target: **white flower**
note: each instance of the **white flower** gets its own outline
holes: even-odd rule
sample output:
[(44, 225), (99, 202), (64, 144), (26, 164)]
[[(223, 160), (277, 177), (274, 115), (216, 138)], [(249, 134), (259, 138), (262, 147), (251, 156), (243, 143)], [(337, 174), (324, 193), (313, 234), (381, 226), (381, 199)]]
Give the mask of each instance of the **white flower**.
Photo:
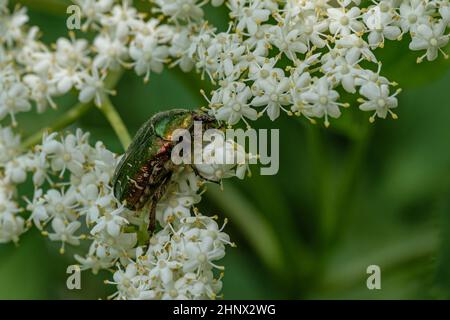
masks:
[(25, 231), (24, 224), (24, 219), (17, 214), (20, 210), (15, 202), (11, 201), (10, 197), (1, 192), (0, 195), (0, 243), (6, 243), (12, 241), (16, 243), (19, 241), (19, 236)]
[(270, 42), (275, 46), (291, 60), (294, 61), (297, 59), (297, 53), (305, 53), (308, 49), (306, 45), (302, 40), (300, 36), (300, 30), (295, 28), (291, 29), (285, 25), (280, 26), (276, 26), (272, 27), (269, 31), (270, 37)]
[(413, 31), (415, 32), (418, 25), (427, 23), (429, 16), (427, 15), (426, 4), (419, 0), (410, 0), (408, 1), (402, 1), (399, 10), (399, 14), (401, 18), (400, 25), (404, 32)]
[(213, 141), (205, 146), (203, 148), (203, 163), (195, 164), (195, 167), (200, 175), (204, 178), (210, 181), (221, 181), (222, 179), (236, 176), (243, 179), (248, 168), (247, 163), (248, 156), (242, 146), (231, 140), (225, 140), (224, 134), (217, 132)]
[(39, 229), (42, 230), (44, 224), (46, 224), (50, 217), (47, 212), (45, 205), (45, 199), (42, 197), (43, 193), (43, 189), (38, 189), (34, 191), (33, 201), (27, 200), (27, 206), (26, 208), (31, 214), (28, 219), (29, 221), (33, 221), (34, 225)]
[[(52, 96), (59, 94), (58, 90), (56, 87), (57, 82), (53, 81), (50, 81), (46, 78), (38, 76), (34, 74), (28, 74), (23, 77), (23, 81), (28, 87), (30, 91), (30, 97), (36, 104), (37, 110), (40, 114), (45, 111), (49, 104), (52, 108), (56, 108), (56, 104), (53, 100)], [(66, 86), (72, 87), (74, 83), (72, 80), (68, 81), (64, 79), (63, 85)], [(68, 91), (68, 90), (60, 85), (59, 90), (60, 92), (65, 90)], [(63, 76), (60, 73), (59, 76)]]
[(172, 222), (191, 215), (191, 209), (194, 204), (199, 202), (200, 197), (195, 195), (181, 195), (176, 192), (167, 191), (168, 196), (160, 201), (157, 206), (156, 213), (156, 217), (159, 223), (163, 226), (170, 222)]
[(66, 193), (62, 190), (50, 189), (42, 196), (45, 200), (45, 209), (48, 215), (52, 217), (58, 218), (64, 221), (68, 220), (72, 221), (76, 219), (76, 213), (75, 209), (77, 205), (76, 197), (71, 188)]
[(330, 32), (334, 35), (338, 34), (344, 36), (348, 35), (352, 33), (357, 33), (363, 31), (363, 25), (358, 19), (361, 14), (359, 7), (353, 7), (348, 10), (345, 8), (327, 8), (327, 14), (330, 20), (329, 26)]
[(105, 25), (113, 26), (117, 39), (122, 40), (128, 36), (130, 32), (139, 22), (137, 9), (132, 6), (132, 1), (128, 0), (123, 0), (120, 5), (115, 5), (109, 15), (102, 17), (102, 24)]
[[(311, 83), (311, 75), (307, 72), (302, 73), (297, 67), (291, 76), (291, 88), (290, 92), (292, 96), (292, 102), (291, 111), (296, 115), (300, 116), (307, 105), (303, 98), (303, 93), (309, 90)], [(312, 121), (309, 115), (303, 114)]]
[(442, 0), (441, 5), (439, 9), (439, 12), (445, 24), (446, 21), (447, 22), (447, 26), (450, 26), (450, 5), (444, 1), (443, 2)]
[(45, 153), (51, 158), (51, 166), (53, 170), (62, 172), (59, 174), (62, 176), (67, 168), (69, 170), (74, 174), (81, 175), (83, 167), (83, 163), (85, 162), (85, 156), (78, 146), (75, 136), (69, 135), (61, 142), (54, 140), (56, 134), (51, 134), (44, 139), (42, 148)]
[(368, 12), (364, 14), (364, 21), (370, 31), (368, 38), (369, 43), (372, 48), (375, 48), (379, 46), (384, 46), (385, 37), (390, 40), (395, 40), (399, 38), (401, 34), (401, 30), (398, 26), (394, 25), (394, 18), (395, 16), (390, 9), (389, 5), (387, 1), (383, 1), (378, 5), (371, 8)]
[(20, 40), (23, 35), (23, 31), (22, 29), (29, 19), (26, 13), (26, 8), (21, 8), (10, 14), (2, 15), (0, 23), (0, 34), (3, 36), (0, 39), (0, 44), (5, 43), (10, 46), (12, 45), (14, 41)]
[(163, 256), (160, 256), (158, 260), (156, 262), (154, 267), (150, 271), (148, 276), (151, 278), (159, 277), (164, 284), (168, 283), (173, 281), (173, 271), (182, 267), (182, 265), (180, 262), (174, 261), (169, 260)]
[(166, 16), (170, 17), (172, 20), (179, 21), (187, 21), (198, 20), (203, 17), (204, 13), (201, 7), (206, 3), (206, 1), (192, 0), (155, 0), (155, 2), (159, 7), (159, 11)]
[(339, 108), (341, 106), (346, 106), (343, 104), (338, 102), (339, 95), (336, 91), (331, 89), (331, 83), (327, 77), (323, 77), (315, 81), (315, 85), (308, 91), (303, 94), (305, 101), (311, 104), (311, 108), (303, 111), (305, 114), (311, 117), (325, 118), (325, 126), (329, 127), (329, 122), (328, 117), (330, 116), (336, 118), (340, 116), (341, 112)]
[(263, 2), (255, 0), (251, 1), (235, 0), (230, 0), (227, 4), (231, 11), (229, 16), (237, 21), (236, 28), (237, 31), (240, 32), (244, 31), (245, 29), (252, 35), (256, 33), (258, 29), (258, 25), (268, 20), (271, 12), (267, 9), (263, 7)]
[(224, 121), (231, 125), (238, 123), (242, 119), (247, 118), (253, 121), (257, 119), (257, 111), (250, 107), (249, 99), (252, 97), (252, 93), (249, 87), (242, 83), (233, 83), (229, 88), (225, 89), (222, 95), (222, 106), (217, 109), (215, 113), (216, 119)]
[(89, 255), (85, 257), (83, 257), (79, 255), (74, 255), (75, 259), (81, 264), (81, 270), (91, 270), (93, 274), (97, 274), (101, 270), (107, 269), (113, 265), (113, 259), (111, 258), (100, 258), (97, 256), (93, 255)]
[(265, 107), (261, 113), (264, 113), (266, 110), (269, 117), (272, 121), (278, 118), (280, 114), (280, 109), (286, 110), (282, 107), (290, 104), (290, 97), (289, 93), (290, 85), (289, 78), (285, 77), (283, 71), (280, 69), (274, 70), (268, 78), (259, 80), (255, 84), (255, 89), (256, 94), (251, 103), (252, 106), (259, 107)]
[(272, 71), (279, 72), (275, 70), (275, 65), (276, 65), (278, 61), (278, 59), (272, 58), (268, 59), (259, 59), (263, 61), (253, 60), (249, 65), (249, 73), (248, 78), (251, 80), (256, 81), (259, 79), (267, 79), (272, 73)]
[[(218, 57), (218, 65), (216, 73), (223, 76), (232, 79), (236, 79), (241, 75), (242, 71), (246, 69), (244, 57), (246, 51), (246, 47), (242, 45), (237, 41), (227, 41), (225, 45), (220, 43), (222, 38), (219, 38), (216, 44), (217, 53)], [(224, 36), (224, 38), (229, 38), (225, 35), (221, 34), (217, 37)]]
[(5, 168), (5, 176), (8, 181), (14, 184), (18, 184), (23, 183), (26, 179), (27, 176), (26, 171), (26, 164), (23, 158), (17, 158), (19, 159), (14, 159), (6, 163)]
[(0, 127), (0, 166), (1, 166), (19, 154), (21, 149), (20, 144), (20, 135), (16, 135), (10, 127)]
[[(187, 261), (183, 265), (183, 272), (192, 272), (199, 269), (201, 270), (208, 269), (212, 266), (217, 267), (213, 262), (215, 260), (222, 259), (225, 254), (224, 248), (219, 247), (215, 248), (210, 238), (199, 238), (199, 241), (190, 241), (184, 244), (184, 251), (187, 257)], [(194, 228), (189, 230), (188, 238), (190, 236), (195, 238), (195, 234), (200, 231)]]
[(194, 62), (192, 58), (188, 53), (188, 49), (189, 49), (191, 45), (190, 36), (190, 32), (185, 29), (180, 32), (175, 33), (171, 42), (171, 46), (169, 50), (170, 55), (174, 57), (176, 60), (172, 65), (179, 65), (182, 71), (187, 72), (191, 71), (194, 66)]
[(96, 56), (93, 61), (94, 69), (99, 69), (103, 70), (107, 69), (114, 70), (118, 70), (120, 66), (125, 64), (124, 60), (126, 60), (128, 56), (128, 52), (127, 48), (124, 43), (120, 40), (116, 38), (112, 38), (108, 35), (104, 34), (96, 37), (94, 43), (95, 49), (98, 54)]
[(20, 82), (16, 82), (9, 86), (2, 87), (0, 83), (0, 120), (4, 118), (8, 115), (11, 117), (13, 126), (17, 125), (15, 114), (22, 112), (26, 112), (31, 109), (31, 105), (28, 99), (28, 88)]
[(79, 245), (80, 241), (79, 240), (79, 236), (75, 236), (74, 233), (81, 227), (81, 223), (77, 221), (69, 222), (71, 223), (66, 223), (62, 220), (58, 218), (52, 219), (52, 228), (54, 232), (48, 234), (49, 239), (53, 241), (61, 241), (62, 245), (60, 251), (63, 254), (65, 250), (65, 244), (67, 243), (73, 245)]
[(99, 22), (103, 16), (103, 14), (111, 10), (114, 0), (72, 0), (76, 5), (80, 6), (83, 15), (86, 19), (85, 23), (83, 24), (82, 29), (85, 30), (91, 25)]
[(307, 39), (308, 43), (308, 48), (310, 47), (310, 43), (318, 48), (322, 48), (326, 46), (327, 42), (324, 38), (326, 37), (325, 32), (329, 26), (329, 22), (326, 20), (321, 20), (315, 15), (310, 15), (305, 18), (305, 20), (298, 23), (297, 27), (302, 30), (303, 36)]
[(75, 39), (73, 35), (72, 35), (71, 39), (63, 38), (59, 38), (56, 43), (56, 48), (55, 57), (57, 62), (59, 66), (63, 68), (74, 67), (81, 67), (86, 66), (90, 63), (89, 52), (89, 44), (87, 40), (83, 39)]
[(336, 59), (335, 63), (335, 67), (331, 69), (324, 69), (329, 73), (327, 74), (332, 75), (331, 81), (332, 79), (340, 83), (345, 90), (350, 93), (356, 93), (356, 80), (361, 73), (361, 69), (360, 69), (358, 64), (360, 60), (356, 60), (357, 56), (352, 56), (348, 55), (345, 57), (340, 57)]
[(367, 60), (372, 62), (376, 62), (377, 60), (371, 49), (367, 43), (360, 37), (354, 34), (350, 34), (352, 35), (345, 36), (341, 38), (336, 41), (336, 45), (347, 49), (344, 54), (351, 59), (358, 59), (362, 56)]
[(48, 174), (48, 170), (50, 166), (46, 158), (45, 152), (26, 158), (27, 164), (27, 169), (33, 172), (33, 182), (35, 186), (40, 186), (46, 181), (52, 184), (52, 182)]
[(88, 103), (94, 99), (96, 105), (101, 106), (103, 102), (102, 95), (107, 93), (111, 94), (114, 92), (106, 89), (104, 82), (105, 76), (100, 76), (99, 71), (95, 68), (91, 69), (91, 74), (86, 74), (88, 73), (83, 74), (83, 81), (79, 88), (80, 92), (79, 93), (79, 97), (80, 102), (84, 103)]
[(441, 48), (447, 44), (449, 40), (449, 35), (444, 34), (446, 28), (445, 23), (441, 22), (430, 26), (426, 24), (422, 24), (417, 27), (416, 33), (413, 37), (412, 41), (408, 47), (412, 50), (427, 50), (425, 55), (418, 58), (418, 62), (421, 62), (425, 56), (426, 56), (429, 61), (435, 60), (437, 58), (439, 50), (445, 57), (449, 57)]
[(361, 94), (369, 100), (367, 101), (361, 99), (362, 104), (358, 107), (364, 111), (375, 111), (374, 115), (369, 119), (372, 123), (375, 119), (375, 115), (381, 118), (385, 118), (389, 112), (395, 120), (398, 116), (390, 109), (396, 108), (398, 104), (396, 96), (401, 90), (397, 90), (395, 94), (390, 95), (388, 85), (383, 84), (379, 86), (374, 83), (369, 83), (362, 87), (360, 91)]
[(135, 70), (138, 75), (145, 75), (145, 81), (148, 81), (151, 71), (158, 73), (161, 73), (163, 69), (163, 65), (167, 60), (169, 53), (168, 47), (159, 45), (157, 39), (153, 36), (147, 36), (147, 37), (138, 39), (131, 44), (130, 49), (130, 56), (135, 62), (134, 66)]
[(120, 207), (115, 210), (111, 212), (106, 211), (96, 222), (96, 225), (92, 229), (90, 233), (94, 235), (104, 230), (111, 236), (118, 236), (120, 232), (122, 226), (128, 223), (126, 219), (120, 215), (124, 209)]

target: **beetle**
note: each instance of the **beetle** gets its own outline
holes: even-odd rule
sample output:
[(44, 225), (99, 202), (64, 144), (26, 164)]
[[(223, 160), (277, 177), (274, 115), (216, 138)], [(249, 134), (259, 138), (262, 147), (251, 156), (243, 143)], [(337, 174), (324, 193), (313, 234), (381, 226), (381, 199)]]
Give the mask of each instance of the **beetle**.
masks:
[(171, 160), (171, 152), (177, 141), (172, 141), (172, 135), (176, 129), (188, 129), (192, 136), (194, 121), (200, 121), (208, 128), (220, 128), (219, 124), (215, 118), (199, 110), (174, 109), (169, 111), (160, 112), (151, 117), (138, 131), (127, 150), (115, 169), (112, 181), (114, 196), (129, 209), (135, 211), (140, 210), (150, 202), (149, 216), (150, 215), (148, 228), (149, 232), (154, 232), (156, 221), (156, 205), (165, 192), (175, 168)]

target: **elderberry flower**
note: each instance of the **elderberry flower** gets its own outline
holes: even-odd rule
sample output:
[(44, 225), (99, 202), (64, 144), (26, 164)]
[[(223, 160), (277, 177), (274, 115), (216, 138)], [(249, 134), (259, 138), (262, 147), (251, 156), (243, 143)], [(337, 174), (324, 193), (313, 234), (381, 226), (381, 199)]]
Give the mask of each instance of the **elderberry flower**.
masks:
[(289, 92), (290, 86), (289, 78), (285, 77), (283, 70), (279, 69), (273, 69), (271, 75), (265, 79), (261, 79), (256, 81), (253, 88), (255, 95), (250, 105), (257, 107), (263, 107), (263, 109), (260, 113), (266, 112), (271, 120), (275, 120), (279, 117), (281, 109), (286, 110), (282, 107), (291, 104)]
[(163, 69), (163, 65), (167, 60), (169, 53), (167, 46), (160, 46), (157, 39), (153, 36), (147, 36), (138, 38), (131, 44), (130, 51), (130, 56), (135, 62), (135, 68), (136, 74), (141, 75), (145, 75), (144, 81), (148, 81), (151, 71), (158, 73), (161, 73)]
[(2, 83), (0, 78), (0, 120), (4, 118), (8, 115), (11, 117), (13, 126), (17, 125), (15, 114), (22, 112), (26, 112), (31, 110), (31, 105), (28, 99), (28, 91), (27, 87), (20, 82), (16, 82), (10, 83), (6, 82), (6, 81)]
[(71, 223), (66, 223), (59, 218), (54, 218), (52, 221), (52, 228), (54, 232), (48, 234), (49, 239), (53, 241), (61, 241), (62, 245), (60, 251), (63, 254), (65, 250), (65, 244), (67, 243), (73, 245), (79, 245), (80, 241), (79, 240), (79, 236), (75, 236), (74, 233), (81, 227), (81, 223), (77, 221), (69, 222)]
[(195, 21), (200, 19), (203, 17), (204, 13), (201, 7), (208, 2), (207, 1), (191, 0), (155, 0), (155, 2), (159, 8), (154, 12), (160, 12), (164, 15), (170, 17), (171, 20), (177, 21)]
[[(317, 105), (304, 99), (300, 91), (317, 91), (322, 89), (291, 88), (286, 84), (295, 85), (295, 81), (286, 80), (281, 67), (292, 74), (308, 73), (311, 78), (326, 78), (337, 93), (343, 90), (356, 95), (367, 80), (375, 71), (379, 76), (382, 71), (374, 52), (376, 48), (383, 47), (388, 40), (400, 40), (408, 32), (412, 39), (411, 48), (415, 50), (427, 49), (429, 58), (435, 58), (435, 50), (441, 50), (445, 57), (443, 46), (448, 42), (448, 6), (445, 1), (428, 1), (411, 0), (399, 2), (389, 0), (375, 1), (367, 4), (360, 1), (294, 1), (278, 2), (270, 0), (230, 0), (225, 3), (230, 11), (230, 28), (225, 32), (218, 33), (208, 21), (190, 19), (185, 27), (178, 18), (174, 24), (176, 31), (169, 53), (175, 60), (174, 65), (180, 65), (183, 71), (190, 71), (193, 66), (203, 75), (207, 74), (213, 84), (218, 86), (207, 99), (211, 114), (232, 126), (241, 120), (248, 124), (255, 119), (253, 107), (263, 107), (261, 114), (266, 112), (271, 120), (278, 119), (281, 109), (288, 114), (304, 115), (310, 119), (324, 117), (325, 123), (329, 124), (325, 113), (317, 112)], [(417, 29), (422, 24), (432, 27), (445, 26), (435, 35), (436, 43), (424, 45), (418, 40), (421, 36)], [(316, 58), (305, 68), (300, 68), (301, 61), (307, 61), (311, 56)], [(157, 11), (163, 13), (168, 4), (157, 2)], [(237, 103), (238, 94), (233, 94), (233, 87), (245, 91)], [(341, 114), (338, 108), (333, 108), (334, 112), (327, 112), (338, 118)], [(348, 103), (336, 100), (334, 106), (348, 106)], [(320, 81), (309, 82), (307, 86), (318, 86)], [(248, 97), (246, 87), (251, 88), (252, 96)], [(396, 83), (388, 80), (384, 84), (391, 86)], [(168, 16), (170, 24), (174, 12)], [(200, 11), (203, 2), (197, 5)]]
[[(110, 184), (118, 158), (99, 141), (93, 146), (89, 144), (89, 135), (79, 130), (74, 134), (60, 135), (56, 133), (43, 135), (42, 144), (24, 153), (16, 149), (17, 156), (10, 158), (5, 157), (0, 178), (0, 242), (17, 241), (25, 230), (25, 219), (20, 215), (25, 209), (28, 213), (27, 226), (35, 225), (49, 240), (61, 243), (60, 252), (64, 253), (68, 246), (78, 246), (84, 239), (92, 242), (86, 255), (76, 254), (75, 258), (81, 265), (82, 270), (91, 270), (95, 273), (103, 269), (115, 269), (114, 279), (111, 283), (117, 285), (117, 292), (114, 297), (122, 299), (148, 298), (157, 299), (175, 297), (181, 294), (191, 299), (206, 298), (216, 298), (221, 288), (221, 276), (217, 277), (212, 273), (213, 269), (223, 269), (214, 262), (224, 257), (226, 245), (232, 245), (228, 237), (212, 218), (201, 215), (193, 206), (200, 201), (206, 176), (216, 181), (226, 177), (241, 176), (247, 169), (245, 151), (234, 143), (223, 140), (226, 149), (220, 150), (217, 139), (206, 146), (205, 160), (210, 160), (225, 152), (226, 160), (244, 159), (243, 163), (226, 164), (207, 162), (206, 166), (193, 169), (189, 166), (181, 166), (173, 175), (169, 188), (157, 206), (157, 218), (162, 229), (155, 232), (148, 243), (138, 242), (138, 232), (148, 226), (148, 213), (145, 208), (140, 212), (131, 212), (115, 199)], [(25, 182), (28, 173), (36, 175), (38, 167), (40, 171), (39, 178), (34, 179), (35, 188), (32, 200), (26, 199), (26, 208), (22, 208), (15, 202), (15, 187)], [(79, 233), (83, 225), (89, 230), (88, 234)], [(3, 130), (5, 136), (15, 136), (10, 130)], [(206, 168), (214, 168), (214, 177), (207, 176), (211, 169)], [(12, 151), (16, 148), (11, 140)], [(15, 145), (21, 141), (16, 138)], [(219, 169), (223, 174), (217, 174)]]
[(215, 115), (216, 119), (224, 121), (231, 125), (238, 123), (242, 119), (247, 118), (253, 121), (257, 119), (257, 111), (250, 107), (249, 99), (253, 96), (250, 88), (243, 83), (233, 83), (230, 88), (224, 90), (223, 95), (221, 99), (223, 104), (214, 115)]
[(361, 94), (369, 100), (359, 99), (362, 104), (358, 107), (364, 111), (375, 111), (374, 115), (370, 118), (372, 123), (375, 119), (375, 115), (381, 118), (385, 118), (389, 112), (395, 120), (398, 116), (390, 109), (396, 108), (398, 104), (396, 96), (401, 90), (397, 90), (393, 95), (390, 95), (388, 85), (385, 84), (379, 85), (371, 82), (361, 88)]
[(305, 101), (311, 105), (311, 107), (307, 109), (309, 111), (305, 111), (309, 117), (314, 117), (325, 118), (325, 125), (329, 127), (329, 121), (328, 117), (337, 118), (340, 116), (341, 112), (339, 107), (344, 105), (338, 102), (339, 95), (336, 91), (331, 88), (330, 81), (325, 77), (315, 80), (315, 84), (312, 89), (304, 93), (303, 98), (304, 96)]
[(15, 134), (10, 127), (0, 127), (0, 166), (12, 159), (19, 154), (21, 150), (20, 143), (20, 136)]
[[(312, 122), (321, 117), (327, 127), (331, 118), (338, 118), (349, 103), (340, 100), (348, 94), (359, 95), (359, 109), (371, 113), (370, 121), (390, 115), (394, 118), (399, 90), (392, 91), (396, 83), (383, 76), (382, 65), (374, 54), (391, 40), (410, 39), (409, 48), (415, 51), (426, 50), (416, 61), (437, 59), (440, 51), (447, 58), (445, 47), (449, 41), (450, 12), (447, 0), (376, 0), (368, 2), (357, 0), (305, 0), (154, 0), (151, 12), (138, 12), (131, 0), (73, 0), (81, 9), (83, 21), (82, 31), (92, 31), (92, 42), (71, 34), (50, 46), (39, 40), (40, 29), (29, 25), (25, 8), (9, 9), (7, 0), (0, 0), (0, 120), (11, 118), (10, 125), (0, 126), (0, 242), (18, 242), (21, 235), (34, 225), (51, 241), (60, 242), (62, 254), (67, 246), (77, 246), (83, 241), (90, 241), (89, 250), (74, 255), (84, 271), (113, 270), (112, 281), (106, 282), (116, 286), (117, 292), (111, 297), (119, 299), (211, 299), (221, 297), (223, 268), (218, 261), (224, 257), (226, 246), (234, 246), (228, 235), (214, 217), (202, 215), (196, 207), (208, 182), (219, 182), (228, 177), (244, 178), (250, 157), (241, 146), (223, 136), (204, 146), (201, 163), (190, 166), (179, 166), (171, 177), (166, 191), (156, 207), (157, 230), (148, 239), (149, 207), (132, 212), (116, 199), (110, 185), (119, 157), (98, 141), (91, 146), (88, 134), (78, 130), (73, 134), (45, 134), (41, 143), (28, 150), (21, 146), (20, 136), (12, 129), (18, 125), (16, 114), (36, 109), (39, 113), (57, 107), (55, 98), (74, 90), (82, 103), (94, 102), (101, 108), (106, 94), (116, 93), (106, 79), (111, 72), (130, 68), (147, 82), (153, 73), (162, 72), (165, 65), (176, 66), (185, 72), (197, 71), (215, 86), (209, 97), (202, 91), (208, 103), (207, 112), (230, 127), (242, 121), (248, 126), (265, 113), (272, 120), (279, 119), (283, 110), (287, 115), (304, 116)], [(229, 29), (221, 32), (205, 17), (203, 7), (208, 4), (226, 6), (229, 11)], [(24, 197), (19, 192), (27, 181), (33, 181), (33, 193)]]
[(425, 55), (429, 61), (435, 60), (437, 58), (439, 51), (446, 57), (448, 56), (441, 48), (445, 46), (449, 41), (449, 35), (444, 34), (446, 27), (443, 21), (430, 26), (426, 24), (422, 24), (418, 26), (415, 34), (409, 46), (411, 50), (426, 50), (426, 54), (418, 58), (418, 62), (422, 61)]

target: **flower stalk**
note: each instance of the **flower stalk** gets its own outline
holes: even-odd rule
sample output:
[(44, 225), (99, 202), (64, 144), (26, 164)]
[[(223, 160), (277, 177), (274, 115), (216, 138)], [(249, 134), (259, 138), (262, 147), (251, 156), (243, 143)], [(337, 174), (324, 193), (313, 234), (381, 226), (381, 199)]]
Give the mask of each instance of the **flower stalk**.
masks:
[(37, 132), (33, 134), (22, 142), (22, 148), (26, 149), (30, 148), (37, 144), (41, 141), (43, 136), (46, 132), (48, 133), (60, 131), (66, 128), (72, 124), (88, 112), (93, 105), (93, 101), (89, 103), (79, 103), (74, 106), (67, 112), (59, 118), (53, 126), (49, 127), (45, 127), (41, 129)]
[(115, 132), (121, 143), (125, 151), (131, 142), (131, 137), (126, 126), (123, 121), (120, 115), (116, 109), (108, 96), (104, 95), (102, 99), (104, 103), (98, 108), (104, 115), (108, 121)]
[[(78, 103), (72, 107), (63, 115), (51, 126), (45, 127), (41, 129), (24, 140), (22, 144), (22, 148), (27, 149), (39, 143), (46, 132), (48, 133), (60, 131), (66, 128), (74, 123), (90, 110), (94, 106), (94, 102), (93, 101), (86, 103)], [(116, 87), (122, 76), (124, 71), (120, 70), (116, 72), (110, 72), (108, 76), (105, 80), (105, 87), (110, 90)]]

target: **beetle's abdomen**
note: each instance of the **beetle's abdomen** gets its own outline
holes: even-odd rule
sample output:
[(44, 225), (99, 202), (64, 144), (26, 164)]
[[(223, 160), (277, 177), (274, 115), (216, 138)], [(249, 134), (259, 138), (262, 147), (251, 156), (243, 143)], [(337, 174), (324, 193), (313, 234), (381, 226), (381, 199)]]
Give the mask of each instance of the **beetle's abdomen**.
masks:
[(127, 186), (122, 195), (122, 199), (120, 199), (125, 205), (128, 208), (132, 210), (137, 210), (142, 208), (151, 196), (151, 191), (147, 182), (149, 178), (151, 169), (148, 164), (140, 168), (139, 172), (135, 175), (126, 177), (127, 181)]
[(160, 183), (168, 173), (168, 171), (164, 164), (170, 160), (170, 147), (167, 142), (156, 136), (151, 135), (145, 143), (127, 151), (116, 170), (113, 181), (114, 195), (120, 201), (128, 208), (132, 210), (137, 210), (142, 208), (153, 194)]

